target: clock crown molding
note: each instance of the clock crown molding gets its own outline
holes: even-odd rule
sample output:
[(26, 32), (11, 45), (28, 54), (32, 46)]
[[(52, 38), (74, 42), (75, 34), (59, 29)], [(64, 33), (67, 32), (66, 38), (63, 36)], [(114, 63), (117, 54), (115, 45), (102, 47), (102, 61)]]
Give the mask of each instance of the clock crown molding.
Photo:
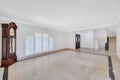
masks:
[(9, 25), (8, 28), (10, 29), (12, 27), (15, 29), (17, 29), (17, 25), (13, 22), (12, 22), (7, 25)]
[(15, 29), (17, 29), (17, 25), (13, 22), (8, 23), (10, 24), (6, 23), (1, 23), (2, 27), (6, 27), (6, 26), (10, 29), (12, 27)]

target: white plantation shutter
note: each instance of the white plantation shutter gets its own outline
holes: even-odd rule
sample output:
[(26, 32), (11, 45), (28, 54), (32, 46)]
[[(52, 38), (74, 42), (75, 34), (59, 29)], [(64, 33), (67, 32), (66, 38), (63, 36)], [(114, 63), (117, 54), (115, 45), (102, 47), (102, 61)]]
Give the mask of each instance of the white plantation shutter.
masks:
[(35, 34), (35, 52), (42, 52), (42, 34)]
[(25, 43), (26, 47), (25, 45), (26, 50), (26, 54), (30, 54), (34, 53), (34, 37), (27, 37)]
[(48, 41), (49, 39), (47, 34), (43, 34), (43, 51), (48, 51)]
[(30, 54), (42, 52), (48, 51), (54, 49), (54, 39), (53, 38), (48, 36), (48, 34), (46, 34), (36, 33), (34, 38), (34, 36), (27, 37), (25, 41), (25, 52), (26, 54)]

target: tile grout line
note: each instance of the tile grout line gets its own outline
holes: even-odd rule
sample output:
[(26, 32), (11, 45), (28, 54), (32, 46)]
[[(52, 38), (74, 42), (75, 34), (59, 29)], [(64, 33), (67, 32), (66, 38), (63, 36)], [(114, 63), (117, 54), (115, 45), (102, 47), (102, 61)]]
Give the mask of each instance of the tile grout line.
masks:
[(82, 52), (92, 54), (102, 56), (109, 56), (107, 55), (97, 54), (92, 52), (80, 51), (75, 51), (78, 52)]
[(111, 80), (115, 80), (114, 72), (113, 71), (113, 67), (112, 63), (111, 56), (108, 56), (108, 60), (109, 70), (109, 77)]
[(6, 67), (4, 68), (3, 79), (1, 80), (8, 80), (8, 67)]

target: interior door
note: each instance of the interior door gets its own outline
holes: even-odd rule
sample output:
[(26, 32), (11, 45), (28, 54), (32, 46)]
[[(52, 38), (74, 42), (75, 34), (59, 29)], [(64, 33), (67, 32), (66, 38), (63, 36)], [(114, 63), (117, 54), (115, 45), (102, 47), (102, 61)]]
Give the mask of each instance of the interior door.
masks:
[(79, 49), (80, 47), (80, 36), (81, 35), (77, 34), (76, 33), (75, 38), (76, 49)]

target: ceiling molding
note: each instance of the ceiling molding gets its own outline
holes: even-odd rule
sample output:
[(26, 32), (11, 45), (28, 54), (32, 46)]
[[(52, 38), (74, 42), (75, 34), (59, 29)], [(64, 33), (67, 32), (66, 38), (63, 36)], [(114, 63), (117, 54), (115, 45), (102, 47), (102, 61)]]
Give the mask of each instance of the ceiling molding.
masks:
[[(23, 24), (32, 26), (44, 28), (49, 29), (60, 31), (65, 32), (75, 32), (83, 30), (95, 29), (106, 28), (114, 26), (116, 26), (116, 22), (115, 24), (110, 24), (98, 26), (96, 25), (97, 26), (93, 25), (96, 27), (87, 27), (75, 30), (69, 30), (60, 28), (47, 25), (43, 25), (42, 23), (42, 25), (38, 24), (31, 24), (31, 23), (18, 20), (6, 18), (7, 17), (1, 17), (0, 19), (0, 23), (4, 23), (15, 22), (19, 24)], [(58, 26), (57, 24), (56, 26)]]
[(66, 30), (59, 28), (51, 26), (44, 24), (31, 24), (31, 23), (18, 20), (12, 19), (5, 17), (0, 17), (0, 23), (5, 23), (14, 22), (20, 24), (28, 25), (32, 26), (37, 27), (48, 29), (59, 31), (66, 32)]
[[(112, 27), (117, 25), (115, 24), (106, 24), (108, 25), (103, 25), (90, 28), (90, 27), (78, 30), (75, 32), (80, 31), (87, 30), (99, 29), (103, 28), (107, 28)], [(76, 31), (72, 31), (74, 32)]]

